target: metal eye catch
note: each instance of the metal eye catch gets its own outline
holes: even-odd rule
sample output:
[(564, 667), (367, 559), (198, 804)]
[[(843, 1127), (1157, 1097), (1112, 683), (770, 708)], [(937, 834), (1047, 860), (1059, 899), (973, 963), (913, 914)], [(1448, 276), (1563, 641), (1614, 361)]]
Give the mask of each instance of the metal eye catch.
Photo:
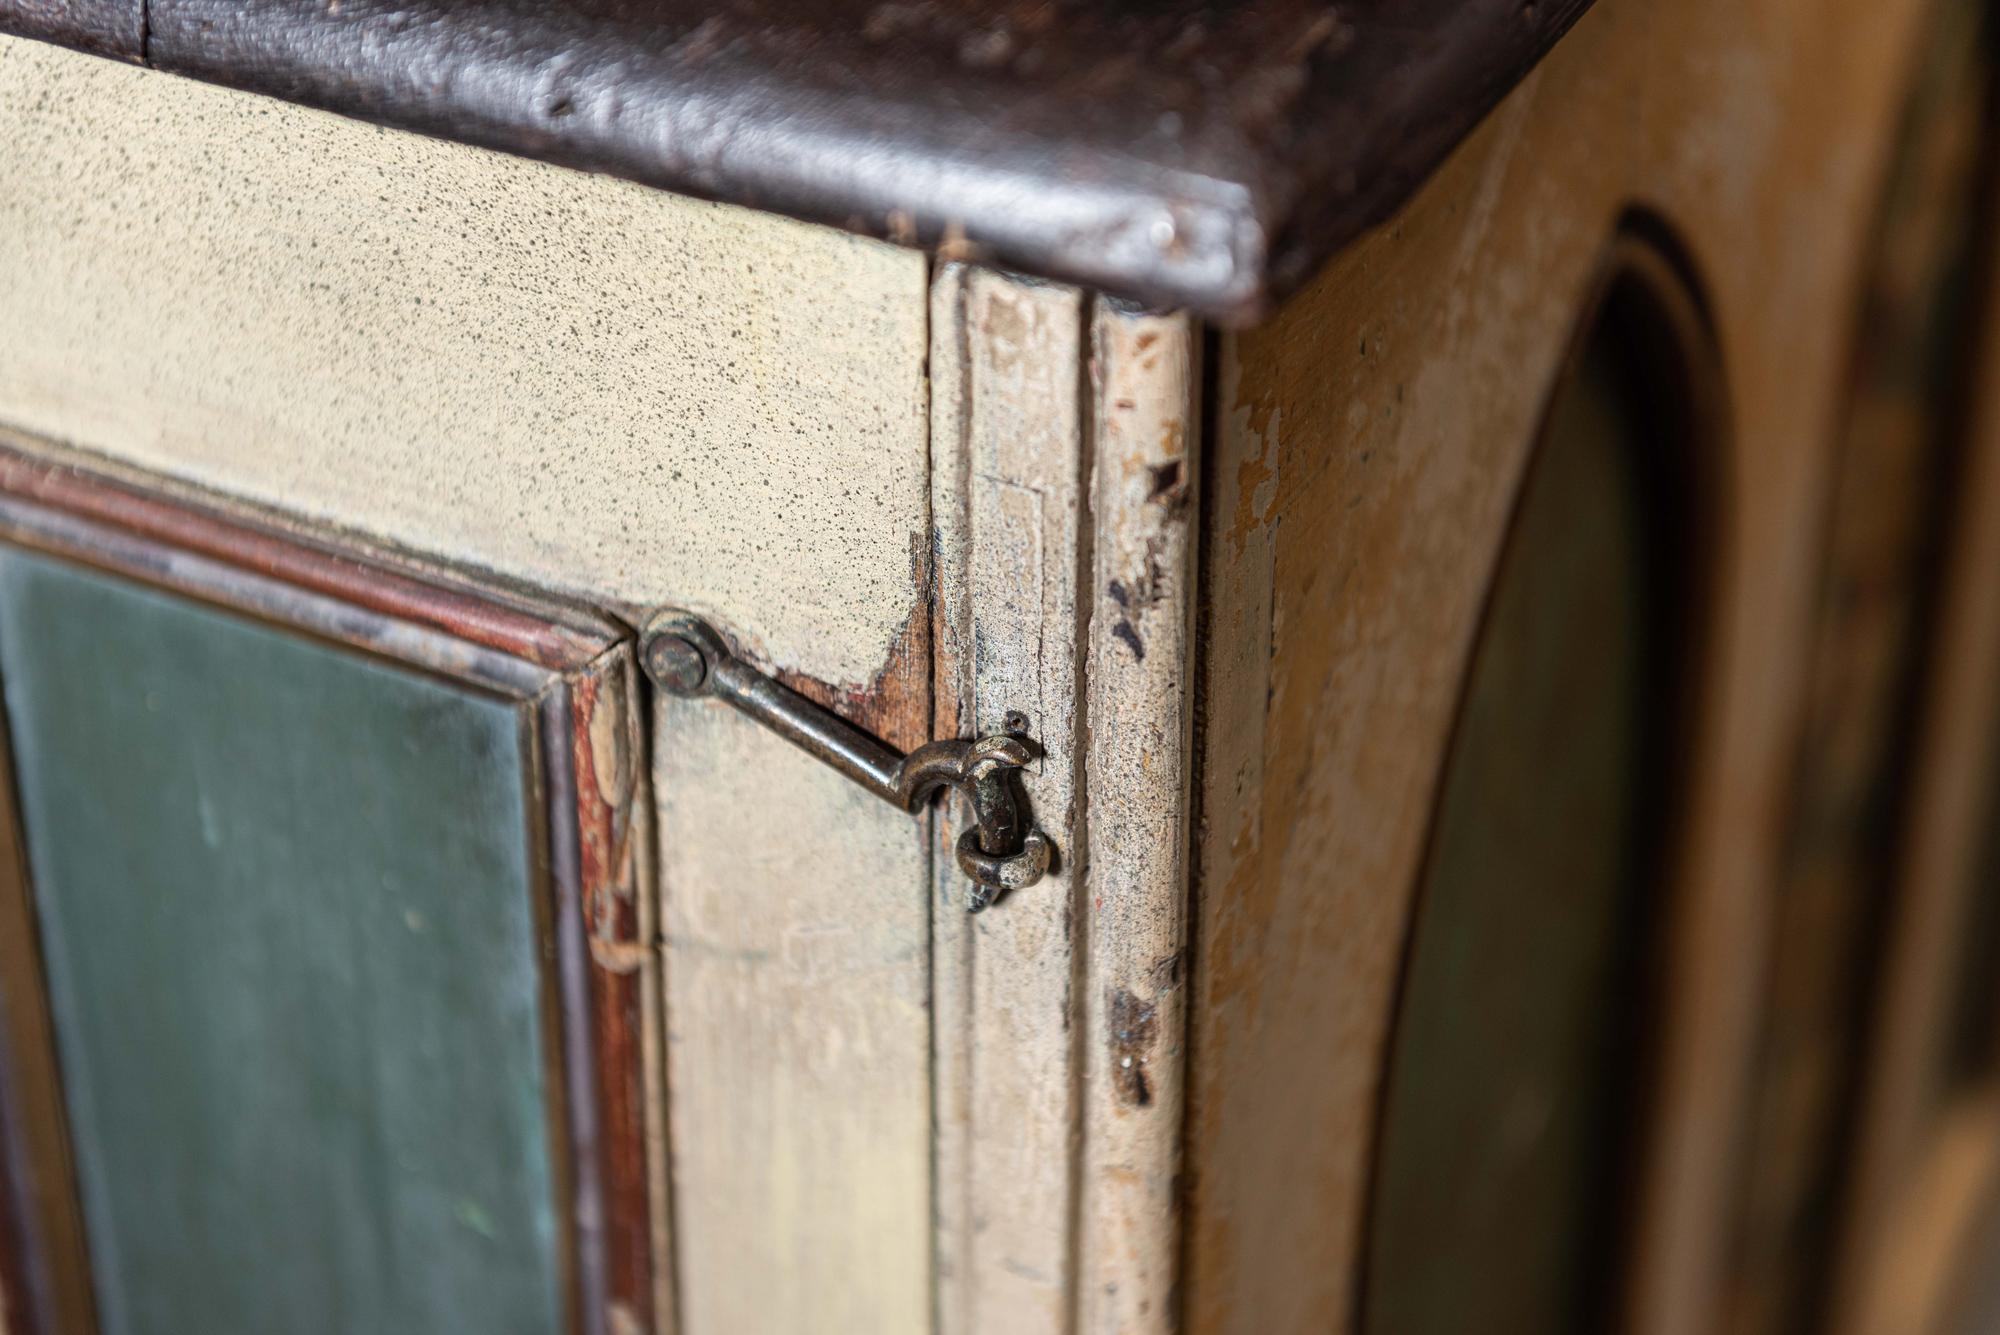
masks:
[[(1031, 886), (1046, 874), (1055, 850), (1046, 836), (1032, 827), (1014, 776), (1041, 754), (1033, 742), (1015, 731), (973, 739), (946, 739), (927, 743), (905, 755), (744, 662), (710, 625), (689, 613), (668, 608), (650, 618), (641, 636), (639, 660), (648, 677), (663, 691), (683, 698), (716, 697), (903, 810), (917, 813), (940, 788), (962, 793), (976, 822), (957, 842), (957, 863), (974, 882), (969, 910), (979, 912), (1011, 891)], [(1009, 714), (1009, 728), (1025, 727), (1025, 716)]]
[(963, 832), (956, 843), (956, 858), (959, 868), (975, 883), (968, 902), (969, 912), (978, 913), (991, 906), (1007, 893), (1033, 885), (1044, 877), (1052, 861), (1053, 845), (1039, 829), (1031, 829), (1024, 838), (1020, 850), (1011, 854), (989, 854), (980, 849), (980, 828), (974, 825)]

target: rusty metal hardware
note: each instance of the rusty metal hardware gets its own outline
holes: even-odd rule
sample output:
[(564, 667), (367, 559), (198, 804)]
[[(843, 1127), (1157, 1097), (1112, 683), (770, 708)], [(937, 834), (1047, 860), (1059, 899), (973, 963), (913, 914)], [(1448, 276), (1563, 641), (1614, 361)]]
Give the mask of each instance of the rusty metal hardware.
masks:
[(712, 626), (690, 613), (667, 609), (652, 616), (642, 634), (641, 661), (648, 676), (660, 689), (677, 696), (718, 698), (902, 810), (915, 813), (940, 789), (951, 788), (967, 796), (976, 823), (956, 841), (957, 865), (974, 881), (968, 908), (977, 914), (1011, 891), (1033, 885), (1045, 875), (1055, 850), (1046, 836), (1027, 822), (1014, 774), (1040, 754), (1032, 742), (1015, 733), (929, 742), (904, 755), (738, 658)]

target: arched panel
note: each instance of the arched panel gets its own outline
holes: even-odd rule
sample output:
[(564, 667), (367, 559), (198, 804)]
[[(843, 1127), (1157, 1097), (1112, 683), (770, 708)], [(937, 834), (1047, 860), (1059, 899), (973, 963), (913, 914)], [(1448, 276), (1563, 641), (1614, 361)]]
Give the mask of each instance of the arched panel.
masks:
[(1541, 1335), (1600, 1330), (1619, 1273), (1626, 1185), (1673, 831), (1686, 624), (1685, 475), (1699, 414), (1685, 341), (1691, 307), (1654, 251), (1625, 241), (1551, 406), (1495, 576), (1446, 765), (1412, 932), (1384, 1104), (1372, 1211), (1363, 1328), (1375, 1335), (1476, 1331)]

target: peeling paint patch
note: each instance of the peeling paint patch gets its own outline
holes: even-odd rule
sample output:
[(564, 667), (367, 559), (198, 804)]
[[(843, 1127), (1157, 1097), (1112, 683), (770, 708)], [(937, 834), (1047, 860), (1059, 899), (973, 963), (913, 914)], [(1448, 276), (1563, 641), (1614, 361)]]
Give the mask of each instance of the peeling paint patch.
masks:
[(1147, 1068), (1157, 1037), (1157, 1007), (1155, 1003), (1143, 1000), (1128, 989), (1118, 988), (1108, 992), (1106, 1009), (1112, 1085), (1119, 1102), (1128, 1106), (1147, 1108), (1153, 1102)]

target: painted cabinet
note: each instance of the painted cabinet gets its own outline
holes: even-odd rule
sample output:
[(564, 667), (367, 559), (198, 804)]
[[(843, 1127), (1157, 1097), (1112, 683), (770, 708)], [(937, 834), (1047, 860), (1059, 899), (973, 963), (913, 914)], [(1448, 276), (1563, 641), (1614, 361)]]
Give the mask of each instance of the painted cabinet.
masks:
[[(581, 1335), (1151, 1335), (1950, 1332), (1980, 1328), (2000, 1215), (1993, 846), (2000, 669), (2000, 357), (1994, 337), (1995, 20), (1977, 0), (1414, 1), (1392, 17), (1364, 5), (764, 8), (709, 0), (558, 6), (375, 0), (0, 0), (0, 1318), (5, 1335), (479, 1332)], [(905, 802), (880, 776), (931, 742), (1002, 742), (1014, 838), (962, 790)], [(1032, 827), (1054, 855), (991, 904), (973, 900), (962, 850), (1018, 858)]]

